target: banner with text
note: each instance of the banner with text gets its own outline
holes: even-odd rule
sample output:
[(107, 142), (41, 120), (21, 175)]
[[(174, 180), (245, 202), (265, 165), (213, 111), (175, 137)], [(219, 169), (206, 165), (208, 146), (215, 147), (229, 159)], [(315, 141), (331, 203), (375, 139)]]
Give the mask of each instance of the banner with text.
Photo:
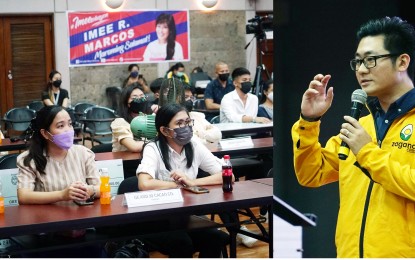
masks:
[(175, 61), (190, 61), (189, 15), (187, 10), (178, 10), (158, 11), (132, 11), (110, 12), (67, 12), (69, 31), (69, 37), (70, 51), (69, 55), (70, 67), (79, 66), (86, 66), (107, 65), (127, 63), (147, 63)]

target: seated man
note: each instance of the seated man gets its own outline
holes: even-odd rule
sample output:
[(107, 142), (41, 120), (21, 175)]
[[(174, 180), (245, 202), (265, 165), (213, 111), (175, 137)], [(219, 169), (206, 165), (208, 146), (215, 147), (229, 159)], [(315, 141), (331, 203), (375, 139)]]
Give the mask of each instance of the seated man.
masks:
[(258, 107), (258, 97), (250, 93), (252, 86), (250, 72), (246, 68), (240, 67), (235, 69), (232, 73), (233, 83), (235, 87), (235, 90), (225, 95), (222, 100), (220, 110), (220, 123), (231, 123), (233, 122), (238, 123), (244, 122), (243, 123), (253, 122), (254, 123), (269, 123), (272, 121), (267, 118), (263, 117), (257, 117)]
[(235, 88), (232, 81), (229, 77), (229, 70), (228, 65), (222, 62), (218, 62), (215, 66), (215, 71), (217, 78), (209, 83), (206, 87), (204, 94), (205, 103), (207, 109), (220, 109), (221, 102), (224, 95), (234, 90)]

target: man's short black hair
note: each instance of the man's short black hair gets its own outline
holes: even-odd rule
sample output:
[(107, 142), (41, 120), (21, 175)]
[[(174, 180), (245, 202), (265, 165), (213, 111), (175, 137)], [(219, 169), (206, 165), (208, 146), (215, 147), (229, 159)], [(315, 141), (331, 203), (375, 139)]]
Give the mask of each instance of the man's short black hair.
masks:
[(246, 74), (250, 75), (251, 74), (249, 70), (243, 67), (239, 67), (235, 69), (234, 69), (231, 76), (232, 76), (232, 79), (234, 79), (238, 77), (244, 75), (248, 75)]
[(160, 90), (162, 84), (165, 79), (165, 78), (160, 77), (162, 78), (158, 78), (151, 82), (150, 87), (151, 91), (154, 93), (155, 93)]

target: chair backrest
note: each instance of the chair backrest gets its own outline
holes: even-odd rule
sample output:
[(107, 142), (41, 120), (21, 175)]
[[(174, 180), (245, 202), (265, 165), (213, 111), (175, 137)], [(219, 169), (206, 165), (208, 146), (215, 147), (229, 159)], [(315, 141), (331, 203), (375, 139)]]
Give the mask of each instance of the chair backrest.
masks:
[(24, 107), (20, 108), (13, 108), (6, 112), (4, 118), (4, 120), (6, 124), (6, 129), (12, 129), (16, 131), (24, 131), (29, 127), (30, 123), (31, 120), (35, 117), (36, 113), (36, 111), (28, 108), (27, 107)]
[(210, 121), (211, 124), (216, 124), (220, 123), (220, 115), (217, 115), (213, 117)]
[(14, 154), (10, 154), (4, 155), (4, 156), (0, 158), (0, 169), (2, 170), (6, 169), (10, 169), (17, 168), (17, 156), (20, 154), (15, 153)]
[(199, 72), (197, 73), (191, 73), (190, 75), (190, 79), (191, 85), (193, 88), (196, 87), (196, 82), (199, 81), (211, 81), (211, 79), (207, 73), (205, 72)]
[(27, 108), (37, 111), (39, 111), (42, 107), (43, 109), (44, 105), (43, 101), (39, 100), (35, 100), (37, 101), (33, 101), (28, 104)]
[(134, 192), (139, 191), (138, 186), (138, 180), (137, 176), (133, 176), (125, 179), (121, 182), (118, 188), (118, 194), (123, 194), (129, 192)]
[(80, 115), (85, 114), (85, 110), (90, 107), (97, 105), (89, 102), (78, 102), (80, 103), (75, 104), (74, 108), (73, 106), (75, 113), (75, 115)]
[(98, 106), (94, 106), (87, 108), (85, 111), (85, 118), (89, 120), (99, 119), (95, 122), (91, 121), (85, 121), (85, 126), (93, 131), (98, 132), (110, 132), (112, 131), (110, 126), (112, 121), (111, 120), (107, 121), (100, 121), (98, 120), (105, 119), (115, 119), (116, 117), (114, 110), (105, 107)]
[(95, 153), (101, 153), (108, 152), (112, 152), (112, 143), (106, 143), (102, 144), (96, 145), (92, 147), (91, 146), (91, 150)]
[(196, 99), (193, 105), (194, 109), (206, 109), (206, 107), (204, 99)]

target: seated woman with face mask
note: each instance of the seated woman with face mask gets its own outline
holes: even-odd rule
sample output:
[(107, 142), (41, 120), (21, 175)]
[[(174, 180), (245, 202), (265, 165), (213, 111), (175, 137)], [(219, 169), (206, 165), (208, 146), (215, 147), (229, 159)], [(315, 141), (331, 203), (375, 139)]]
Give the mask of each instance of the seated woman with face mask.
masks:
[[(17, 161), (18, 173), (17, 177), (18, 181), (17, 195), (19, 204), (47, 204), (65, 201), (80, 201), (93, 200), (100, 197), (100, 183), (99, 174), (96, 166), (94, 153), (83, 145), (74, 145), (74, 132), (70, 116), (66, 110), (59, 106), (52, 105), (43, 108), (36, 113), (36, 118), (32, 120), (31, 125), (32, 136), (29, 149), (18, 156)], [(45, 252), (22, 255), (24, 257), (60, 257), (64, 256), (69, 258), (80, 257), (99, 257), (102, 249), (98, 246), (89, 246), (76, 250), (58, 249)], [(59, 232), (55, 234), (77, 239), (85, 234), (85, 230), (68, 230)]]
[[(139, 190), (154, 190), (175, 188), (182, 185), (192, 186), (222, 184), (222, 164), (220, 159), (215, 156), (201, 143), (193, 138), (193, 121), (190, 117), (186, 109), (178, 104), (168, 104), (161, 107), (157, 113), (155, 123), (158, 135), (155, 142), (151, 142), (145, 146), (142, 161), (137, 170), (138, 182)], [(144, 238), (144, 243), (152, 244), (155, 248), (170, 257), (188, 258), (192, 258), (194, 251), (199, 251), (199, 257), (217, 258), (221, 256), (221, 250), (228, 240), (227, 234), (214, 228), (198, 231), (187, 232), (185, 231), (172, 231), (165, 235)], [(208, 176), (201, 178), (197, 178), (199, 168), (208, 173)]]
[(265, 117), (272, 120), (273, 118), (273, 80), (268, 80), (264, 85), (262, 92), (261, 103), (258, 108), (257, 118), (258, 117)]
[(122, 151), (141, 152), (143, 148), (144, 142), (143, 140), (135, 140), (132, 132), (130, 126), (132, 120), (141, 113), (148, 114), (156, 113), (159, 105), (151, 105), (147, 100), (141, 85), (135, 83), (124, 88), (120, 97), (120, 103), (118, 113), (120, 117), (115, 119), (111, 124), (112, 134), (112, 152)]

